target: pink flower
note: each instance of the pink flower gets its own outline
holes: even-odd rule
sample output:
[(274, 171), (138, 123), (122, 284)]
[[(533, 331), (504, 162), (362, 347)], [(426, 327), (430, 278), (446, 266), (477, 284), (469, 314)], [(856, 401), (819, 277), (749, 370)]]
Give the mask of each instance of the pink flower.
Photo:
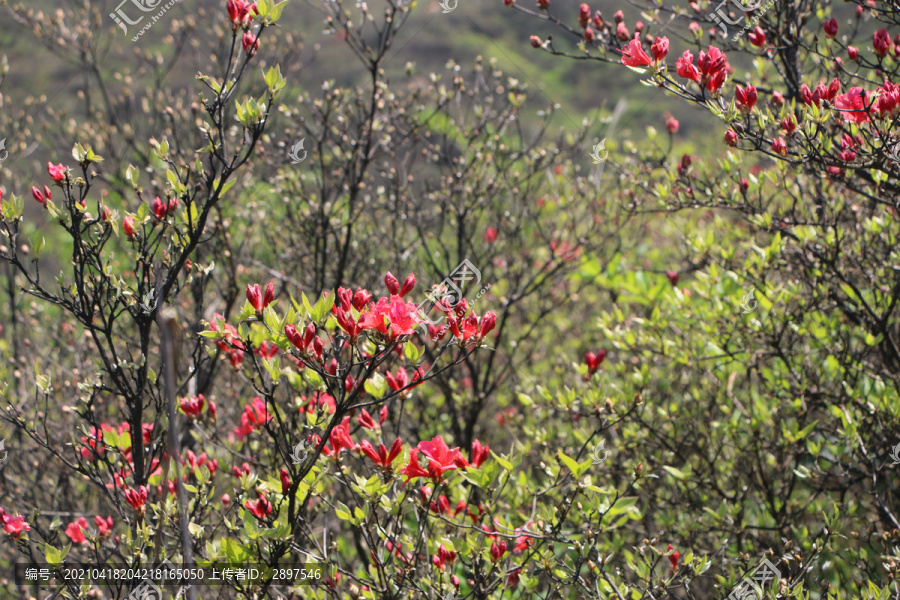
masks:
[(267, 410), (266, 402), (258, 397), (254, 397), (250, 404), (245, 405), (244, 411), (241, 417), (241, 425), (233, 430), (235, 435), (241, 440), (251, 433), (259, 429), (273, 417)]
[(375, 304), (370, 304), (361, 317), (359, 323), (363, 329), (374, 329), (389, 338), (394, 339), (400, 336), (412, 334), (416, 327), (421, 321), (417, 314), (418, 308), (414, 303), (403, 301), (399, 295), (392, 295), (390, 299), (382, 298)]
[(88, 524), (86, 518), (82, 517), (75, 522), (69, 524), (64, 533), (76, 544), (86, 543), (88, 541), (83, 533), (87, 530)]
[(669, 41), (667, 37), (657, 37), (651, 47), (651, 51), (653, 55), (654, 61), (658, 63), (665, 58), (669, 50)]
[(633, 38), (622, 52), (622, 57), (621, 62), (625, 65), (634, 68), (642, 68), (650, 65), (652, 61), (643, 49), (640, 41)]
[(68, 170), (63, 164), (54, 165), (48, 161), (48, 173), (50, 177), (53, 181), (57, 183), (61, 183), (66, 177)]
[(869, 116), (866, 110), (868, 104), (867, 100), (868, 96), (866, 91), (859, 87), (853, 87), (844, 94), (835, 98), (835, 107), (840, 110), (843, 120), (859, 124), (860, 123), (869, 122)]
[(131, 488), (127, 488), (124, 493), (126, 501), (130, 504), (139, 515), (143, 515), (148, 495), (148, 491), (146, 486), (140, 486), (137, 491)]
[(412, 479), (429, 475), (429, 472), (423, 469), (418, 463), (417, 457), (419, 450), (413, 448), (410, 452), (409, 462), (406, 467), (400, 470), (400, 474), (406, 476), (406, 480), (404, 481), (404, 485)]
[(752, 45), (759, 47), (765, 45), (766, 41), (766, 37), (764, 32), (762, 28), (757, 25), (749, 35), (748, 38)]
[(107, 536), (112, 530), (114, 523), (112, 516), (110, 516), (105, 519), (99, 516), (95, 516), (94, 518), (98, 531), (100, 537), (103, 538)]
[(441, 436), (436, 436), (430, 441), (424, 441), (419, 443), (417, 447), (429, 460), (428, 469), (428, 473), (436, 483), (441, 480), (444, 472), (457, 469), (461, 464), (465, 464), (458, 447), (451, 450)]
[(45, 196), (43, 194), (37, 187), (33, 186), (32, 189), (32, 195), (35, 200), (39, 203), (43, 205), (45, 204), (46, 200)]
[(136, 237), (136, 231), (134, 219), (132, 216), (126, 216), (123, 220), (123, 229), (127, 239), (132, 240)]
[(258, 36), (248, 31), (247, 31), (242, 38), (242, 43), (244, 51), (247, 53), (248, 57), (252, 58), (258, 50), (259, 46), (259, 41)]
[(666, 129), (673, 135), (678, 132), (680, 126), (679, 121), (674, 118), (674, 117), (670, 115), (667, 118), (665, 122)]
[(707, 52), (701, 51), (698, 58), (698, 67), (699, 71), (702, 76), (702, 81), (709, 91), (715, 92), (721, 87), (725, 80), (727, 63), (726, 55), (720, 50), (710, 45)]
[(735, 131), (729, 128), (726, 132), (725, 137), (725, 143), (732, 147), (736, 146), (738, 137)]
[(605, 359), (607, 354), (605, 350), (601, 348), (597, 353), (587, 352), (584, 357), (584, 361), (588, 368), (588, 372), (592, 374), (596, 373), (602, 363)]
[(402, 443), (399, 437), (394, 442), (389, 451), (383, 444), (379, 444), (377, 453), (372, 444), (365, 439), (360, 445), (360, 450), (377, 465), (386, 470), (390, 468), (393, 462), (402, 452)]
[(683, 78), (698, 82), (700, 81), (700, 75), (698, 69), (693, 64), (694, 57), (689, 50), (685, 50), (682, 56), (676, 60), (676, 73)]
[(887, 55), (891, 47), (891, 40), (887, 29), (878, 29), (873, 35), (873, 47), (878, 56), (883, 58)]
[(205, 405), (205, 399), (202, 393), (189, 398), (181, 398), (179, 405), (182, 411), (193, 420), (200, 417), (201, 414)]
[(473, 441), (472, 448), (472, 457), (471, 464), (477, 468), (480, 468), (483, 463), (489, 458), (490, 453), (490, 449), (488, 445), (482, 445), (480, 441), (476, 439)]
[(773, 151), (778, 154), (782, 156), (787, 156), (787, 148), (785, 140), (780, 137), (772, 141), (772, 147)]
[(272, 511), (272, 504), (268, 501), (264, 495), (260, 494), (258, 500), (254, 502), (248, 500), (245, 504), (245, 506), (257, 519), (261, 520), (267, 517)]
[(12, 516), (4, 512), (0, 508), (0, 523), (3, 524), (5, 533), (6, 533), (15, 539), (19, 539), (22, 533), (30, 531), (30, 527), (28, 523), (26, 523), (24, 517), (19, 515)]
[(757, 100), (758, 96), (756, 88), (752, 85), (748, 84), (745, 89), (738, 85), (736, 88), (736, 102), (740, 111), (747, 113), (751, 112)]

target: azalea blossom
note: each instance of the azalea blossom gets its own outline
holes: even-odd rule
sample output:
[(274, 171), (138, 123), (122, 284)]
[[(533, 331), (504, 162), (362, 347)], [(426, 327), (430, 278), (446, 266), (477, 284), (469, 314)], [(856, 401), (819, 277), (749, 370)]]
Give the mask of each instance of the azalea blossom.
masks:
[(844, 120), (858, 124), (871, 121), (866, 110), (868, 103), (868, 95), (866, 91), (859, 87), (852, 87), (844, 94), (835, 98), (835, 106), (840, 111)]
[(75, 544), (87, 543), (88, 541), (84, 534), (88, 526), (87, 518), (81, 517), (75, 522), (69, 524), (64, 532)]
[(634, 68), (640, 68), (648, 66), (653, 62), (643, 49), (641, 42), (636, 39), (632, 39), (628, 44), (624, 50), (621, 50), (622, 54), (621, 62), (627, 66)]

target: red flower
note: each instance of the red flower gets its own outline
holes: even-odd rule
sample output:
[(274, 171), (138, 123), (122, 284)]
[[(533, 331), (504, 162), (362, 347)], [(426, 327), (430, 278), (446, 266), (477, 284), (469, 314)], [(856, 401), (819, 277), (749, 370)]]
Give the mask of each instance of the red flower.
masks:
[(781, 128), (785, 133), (786, 135), (790, 135), (794, 133), (797, 129), (797, 125), (792, 114), (784, 118), (781, 122)]
[(48, 161), (48, 173), (50, 177), (53, 181), (57, 183), (61, 183), (65, 179), (69, 169), (62, 164), (54, 165)]
[(669, 41), (667, 37), (657, 37), (651, 47), (651, 51), (653, 55), (654, 61), (658, 63), (665, 58), (669, 50)]
[(673, 135), (678, 132), (680, 126), (679, 121), (674, 118), (671, 114), (666, 120), (665, 125), (669, 133)]
[(336, 456), (342, 449), (354, 450), (357, 446), (350, 437), (349, 428), (350, 416), (345, 416), (340, 424), (334, 427), (331, 432), (329, 439), (331, 443), (331, 451)]
[(586, 3), (582, 3), (579, 8), (579, 23), (582, 28), (586, 28), (591, 18), (591, 11), (590, 7)]
[(735, 93), (738, 107), (741, 111), (747, 113), (751, 112), (757, 100), (758, 96), (756, 88), (752, 85), (748, 84), (745, 89), (737, 85)]
[(180, 401), (180, 407), (182, 411), (192, 419), (198, 418), (201, 414), (205, 405), (205, 399), (203, 393), (189, 398), (182, 398)]
[(390, 469), (392, 462), (402, 453), (402, 442), (398, 437), (389, 450), (383, 444), (379, 444), (377, 453), (371, 443), (365, 440), (360, 444), (360, 450), (377, 465), (386, 470)]
[(132, 216), (126, 216), (123, 220), (123, 229), (126, 235), (129, 240), (133, 240), (136, 234), (134, 219)]
[(399, 291), (399, 296), (402, 297), (406, 296), (414, 287), (416, 283), (416, 278), (414, 274), (410, 273), (404, 282)]
[(168, 204), (162, 201), (158, 195), (154, 200), (151, 207), (153, 213), (156, 218), (160, 220), (164, 220), (166, 216), (168, 208)]
[(602, 349), (595, 353), (591, 352), (587, 352), (584, 357), (584, 361), (588, 368), (589, 374), (594, 374), (605, 359), (606, 355), (606, 351)]
[(260, 428), (266, 423), (274, 417), (267, 410), (266, 402), (258, 397), (254, 397), (250, 404), (245, 405), (244, 411), (241, 417), (241, 425), (233, 430), (235, 435), (241, 440), (251, 433)]
[(87, 518), (81, 517), (75, 522), (69, 524), (64, 532), (75, 544), (85, 543), (88, 541), (83, 533), (87, 530), (88, 525)]
[(361, 317), (359, 323), (363, 329), (374, 329), (391, 339), (401, 336), (411, 334), (422, 320), (417, 315), (418, 307), (413, 303), (404, 302), (399, 295), (392, 295), (390, 299), (382, 298), (375, 304), (370, 304), (366, 311)]
[(290, 475), (285, 468), (281, 468), (279, 474), (282, 487), (282, 494), (285, 494), (290, 489), (291, 483)]
[(873, 47), (878, 56), (883, 58), (887, 55), (891, 47), (891, 40), (887, 29), (878, 29), (873, 35)]
[(729, 128), (726, 132), (725, 137), (725, 143), (732, 147), (736, 146), (738, 137), (735, 131)]
[(549, 6), (549, 0), (537, 0), (537, 3), (540, 9), (544, 10), (548, 10)]
[(766, 41), (765, 33), (761, 27), (757, 26), (752, 30), (748, 37), (752, 45), (759, 47), (765, 45)]
[(397, 295), (399, 291), (399, 282), (395, 276), (391, 272), (387, 272), (384, 278), (384, 282), (388, 290), (391, 295)]
[(364, 409), (362, 409), (360, 414), (357, 418), (357, 422), (364, 428), (370, 430), (374, 430), (380, 426), (375, 422), (370, 413)]
[(105, 519), (99, 516), (95, 516), (94, 518), (98, 531), (100, 537), (103, 538), (107, 536), (112, 530), (114, 524), (112, 516), (110, 516)]
[(37, 187), (33, 186), (32, 189), (32, 195), (35, 200), (44, 206), (46, 199), (44, 195)]
[[(250, 24), (249, 21), (251, 7), (250, 3), (244, 0), (228, 0), (226, 7), (228, 12), (229, 18), (233, 25), (233, 29)], [(252, 4), (253, 12), (255, 13), (256, 4)]]
[(692, 54), (689, 50), (685, 50), (682, 56), (676, 60), (676, 72), (679, 76), (696, 82), (700, 82), (700, 75), (697, 67), (693, 65), (694, 58)]
[(498, 229), (489, 226), (485, 231), (484, 238), (487, 243), (494, 243), (497, 238), (498, 234)]
[(667, 270), (665, 274), (670, 283), (673, 287), (677, 286), (679, 279), (679, 272), (672, 270)]
[(702, 81), (706, 86), (708, 90), (714, 92), (718, 90), (725, 81), (727, 62), (725, 54), (718, 49), (710, 45), (707, 52), (701, 51), (698, 58), (698, 67), (699, 71), (702, 76)]
[(460, 464), (464, 464), (465, 460), (461, 455), (458, 447), (451, 450), (441, 436), (436, 436), (430, 441), (425, 441), (418, 443), (417, 448), (429, 459), (428, 468), (428, 473), (435, 482), (441, 481), (444, 472), (451, 470), (456, 470)]
[(534, 35), (530, 36), (530, 42), (533, 48), (540, 48), (542, 44), (542, 43), (541, 39), (537, 36)]
[(852, 46), (848, 46), (847, 50), (849, 59), (854, 60), (854, 61), (858, 59), (858, 49)]
[[(680, 556), (680, 552), (676, 551), (669, 555), (668, 558), (671, 564), (673, 570), (678, 568), (678, 563)], [(670, 544), (667, 545), (667, 551), (670, 552), (673, 550), (673, 546)]]
[(835, 18), (831, 18), (823, 23), (823, 29), (825, 33), (827, 38), (832, 39), (836, 36), (838, 29), (838, 23)]
[[(246, 290), (246, 296), (248, 301), (255, 310), (258, 313), (263, 311), (267, 304), (263, 299), (263, 295), (259, 285), (257, 284), (252, 285), (248, 284)], [(272, 296), (274, 293), (274, 286), (271, 282), (267, 287), (266, 294), (267, 298), (269, 295), (269, 287), (272, 287)]]
[(490, 550), (491, 559), (494, 562), (498, 561), (507, 551), (507, 544), (505, 540), (500, 540), (502, 541), (492, 543)]
[(19, 515), (11, 516), (0, 509), (0, 523), (3, 524), (5, 533), (11, 536), (15, 539), (19, 539), (22, 533), (30, 531), (30, 526), (25, 521), (24, 517)]
[(243, 50), (247, 53), (248, 57), (252, 58), (256, 53), (258, 51), (259, 45), (258, 35), (254, 35), (254, 34), (248, 31), (244, 35), (242, 39)]
[(622, 57), (621, 62), (627, 66), (634, 68), (641, 68), (650, 65), (652, 61), (643, 49), (640, 41), (633, 38), (622, 52)]
[(404, 485), (414, 478), (429, 476), (428, 471), (424, 470), (418, 463), (417, 457), (419, 450), (414, 448), (410, 452), (409, 462), (406, 467), (400, 470), (400, 474), (405, 475), (406, 479)]
[(139, 515), (143, 515), (148, 495), (147, 487), (142, 485), (136, 490), (129, 488), (125, 489), (125, 499), (134, 509)]
[(483, 463), (489, 458), (490, 453), (490, 449), (488, 445), (482, 445), (480, 441), (476, 439), (473, 441), (472, 448), (472, 457), (471, 464), (477, 468), (480, 468)]
[(865, 110), (868, 104), (866, 91), (859, 87), (853, 87), (844, 94), (835, 99), (835, 107), (840, 110), (841, 114), (845, 121), (849, 121), (855, 123), (860, 123), (869, 122), (869, 116)]
[(787, 148), (785, 140), (780, 137), (772, 141), (772, 147), (773, 151), (778, 154), (783, 156), (787, 156)]
[(272, 505), (263, 494), (259, 494), (259, 498), (255, 503), (248, 500), (245, 504), (245, 506), (257, 519), (261, 520), (267, 517), (272, 511)]

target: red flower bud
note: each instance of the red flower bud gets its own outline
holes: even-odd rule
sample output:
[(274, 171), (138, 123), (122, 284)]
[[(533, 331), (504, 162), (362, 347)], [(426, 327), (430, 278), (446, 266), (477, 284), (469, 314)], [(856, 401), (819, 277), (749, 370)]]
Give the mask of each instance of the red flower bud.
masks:
[(410, 273), (404, 282), (398, 294), (402, 297), (406, 296), (414, 287), (416, 283), (416, 279), (414, 274)]
[(836, 36), (838, 29), (838, 23), (835, 18), (831, 18), (823, 23), (823, 29), (825, 33), (827, 38), (832, 39)]
[(733, 147), (736, 146), (738, 137), (736, 133), (732, 129), (728, 129), (725, 135), (725, 141), (728, 145)]
[(305, 349), (306, 345), (303, 339), (300, 334), (292, 324), (285, 325), (285, 334), (291, 344), (301, 350)]
[(591, 16), (591, 12), (590, 8), (586, 3), (582, 3), (579, 8), (579, 23), (582, 28), (586, 28), (590, 20)]
[(778, 154), (783, 156), (787, 156), (787, 148), (785, 140), (780, 137), (773, 141), (772, 146), (773, 151)]
[(123, 220), (123, 228), (127, 238), (130, 240), (133, 240), (136, 234), (134, 219), (132, 216), (126, 216)]
[(533, 48), (539, 48), (542, 46), (542, 42), (540, 38), (538, 36), (532, 35), (530, 38), (530, 42)]
[(537, 0), (537, 3), (540, 9), (544, 10), (548, 10), (549, 8), (549, 0)]
[(247, 284), (246, 295), (248, 301), (257, 312), (261, 311), (263, 307), (262, 302), (262, 296), (260, 288), (258, 284), (251, 285)]
[(669, 50), (669, 41), (667, 37), (657, 37), (651, 47), (651, 51), (656, 62), (662, 61), (666, 56)]
[(45, 197), (42, 193), (38, 188), (33, 186), (32, 189), (32, 195), (34, 199), (38, 202), (43, 205), (46, 201)]
[(274, 283), (270, 282), (267, 286), (265, 290), (262, 306), (264, 310), (274, 299)]
[(481, 320), (481, 327), (480, 334), (482, 338), (486, 337), (489, 332), (495, 328), (497, 319), (497, 315), (493, 312), (489, 312), (483, 316)]
[(258, 37), (251, 32), (247, 31), (244, 35), (242, 39), (242, 43), (244, 50), (251, 59), (254, 56), (258, 50), (259, 46), (259, 42)]
[(672, 270), (666, 270), (666, 276), (673, 287), (678, 285), (679, 278), (679, 272)]
[(391, 272), (387, 272), (384, 278), (384, 282), (388, 290), (391, 295), (397, 295), (399, 291), (399, 283), (397, 279)]
[(762, 28), (757, 25), (749, 35), (748, 38), (752, 45), (759, 47), (766, 45), (766, 39), (765, 34)]

